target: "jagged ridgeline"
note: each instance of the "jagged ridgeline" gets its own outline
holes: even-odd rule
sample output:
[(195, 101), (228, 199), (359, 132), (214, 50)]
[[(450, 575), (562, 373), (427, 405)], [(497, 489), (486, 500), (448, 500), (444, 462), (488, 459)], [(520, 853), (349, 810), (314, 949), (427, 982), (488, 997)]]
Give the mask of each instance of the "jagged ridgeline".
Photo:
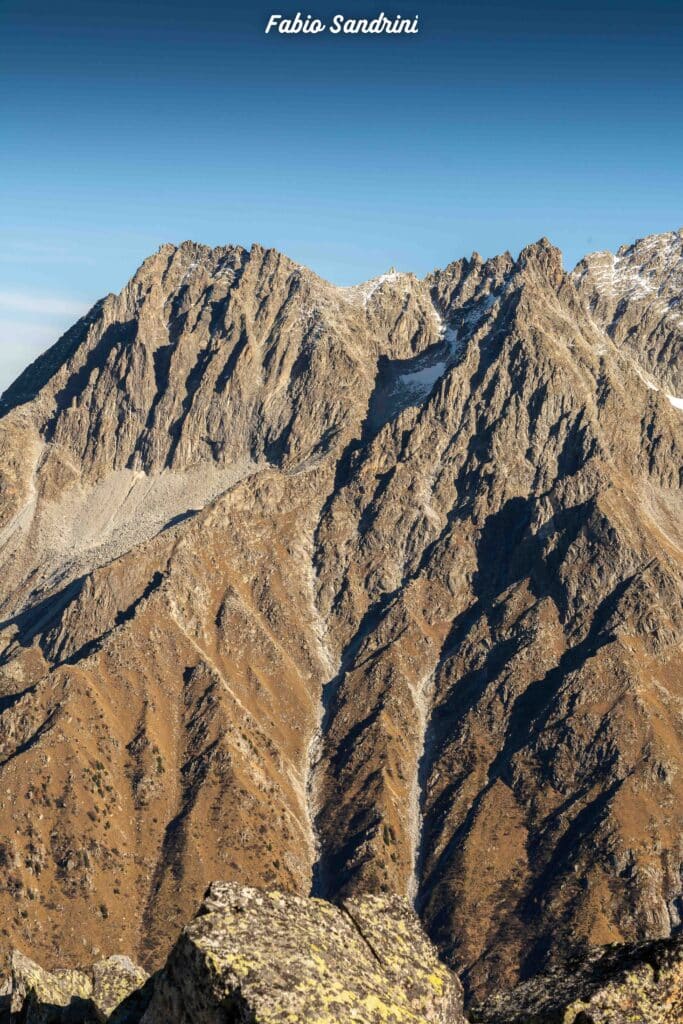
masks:
[(617, 253), (588, 256), (571, 275), (545, 239), (513, 257), (460, 259), (423, 280), (396, 271), (356, 288), (336, 288), (274, 250), (164, 245), (119, 294), (104, 298), (4, 394), (0, 420), (0, 898), (2, 938), (50, 968), (120, 953), (157, 968), (214, 879), (336, 898), (372, 893), (409, 896), (445, 959), (479, 998), (547, 966), (549, 959), (587, 944), (665, 937), (681, 925), (683, 538), (680, 489), (683, 436), (683, 232), (651, 237)]

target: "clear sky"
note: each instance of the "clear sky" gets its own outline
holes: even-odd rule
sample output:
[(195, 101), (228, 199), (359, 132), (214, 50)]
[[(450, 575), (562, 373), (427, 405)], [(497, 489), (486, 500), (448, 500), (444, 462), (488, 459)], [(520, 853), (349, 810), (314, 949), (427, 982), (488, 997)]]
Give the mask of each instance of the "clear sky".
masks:
[[(165, 241), (260, 243), (277, 247), (338, 284), (355, 283), (395, 266), (421, 274), (477, 249), (485, 257), (547, 235), (563, 249), (568, 267), (584, 253), (683, 225), (683, 3), (679, 0), (543, 0), (447, 0), (366, 0), (272, 3), (204, 0), (0, 0), (0, 276), (0, 389), (100, 295), (120, 289), (142, 259)], [(330, 20), (333, 13), (374, 17), (380, 10), (420, 17), (418, 36), (265, 36), (268, 14), (298, 10)]]

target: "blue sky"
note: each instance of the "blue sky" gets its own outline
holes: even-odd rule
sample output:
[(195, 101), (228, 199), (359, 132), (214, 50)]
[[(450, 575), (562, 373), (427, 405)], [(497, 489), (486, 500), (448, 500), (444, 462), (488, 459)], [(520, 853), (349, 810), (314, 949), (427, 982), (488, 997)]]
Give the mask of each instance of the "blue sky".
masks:
[[(648, 233), (683, 225), (683, 10), (680, 0), (564, 2), (405, 2), (273, 3), (154, 0), (96, 3), (77, 0), (0, 0), (0, 129), (2, 141), (0, 228), (0, 389), (100, 295), (120, 288), (144, 257), (164, 242), (191, 238), (211, 244), (259, 242), (277, 247), (340, 285), (357, 282), (395, 266), (421, 274), (477, 249), (485, 257), (547, 235), (562, 248), (569, 267), (586, 251), (614, 247)], [(420, 34), (406, 37), (285, 37), (262, 32), (270, 13), (298, 10), (330, 20), (332, 15), (419, 14)]]

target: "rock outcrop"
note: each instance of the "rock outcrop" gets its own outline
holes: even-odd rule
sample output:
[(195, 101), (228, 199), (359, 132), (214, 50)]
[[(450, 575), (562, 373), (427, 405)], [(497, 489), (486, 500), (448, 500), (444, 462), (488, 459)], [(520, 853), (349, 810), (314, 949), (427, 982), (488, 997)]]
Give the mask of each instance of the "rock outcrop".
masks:
[(163, 967), (151, 979), (125, 957), (113, 956), (87, 969), (46, 971), (18, 952), (12, 953), (10, 978), (4, 999), (5, 1020), (27, 1024), (286, 1024), (526, 1024), (681, 1024), (683, 1020), (683, 937), (637, 944), (593, 948), (508, 992), (500, 992), (464, 1012), (460, 981), (440, 960), (407, 900), (394, 896), (352, 897), (336, 906), (321, 900), (227, 883), (213, 883), (195, 918), (182, 932)]
[(149, 998), (145, 991), (147, 974), (126, 957), (115, 955), (96, 963), (89, 970), (61, 969), (46, 971), (15, 949), (11, 956), (7, 1003), (9, 1020), (30, 1024), (106, 1024), (137, 1024)]
[[(119, 296), (107, 296), (4, 394), (0, 422), (0, 944), (20, 947), (50, 968), (120, 951), (157, 970), (213, 878), (342, 900), (392, 892), (413, 901), (430, 936), (473, 994), (510, 986), (575, 947), (667, 937), (681, 921), (683, 546), (681, 503), (683, 412), (677, 405), (681, 240), (681, 233), (650, 238), (619, 255), (615, 279), (586, 267), (566, 275), (559, 252), (546, 240), (492, 260), (461, 259), (422, 280), (394, 272), (355, 288), (339, 289), (272, 250), (168, 245), (147, 260)], [(627, 283), (632, 268), (647, 275), (645, 307)]]
[(471, 1008), (471, 1024), (679, 1024), (683, 1019), (683, 939), (678, 937), (635, 946), (611, 946), (586, 952), (581, 958), (521, 985), (513, 992), (492, 997), (485, 1006)]
[(141, 1024), (212, 1024), (217, 1021), (252, 1021), (256, 1024), (336, 1024), (343, 1021), (376, 1024), (389, 1021), (422, 1024), (463, 1024), (461, 987), (453, 974), (441, 963), (406, 900), (396, 897), (366, 896), (347, 900), (337, 907), (320, 900), (220, 883), (212, 885), (196, 918), (182, 933), (165, 967), (157, 977), (151, 1002)]
[(141, 970), (122, 957), (112, 957), (85, 971), (69, 970), (45, 971), (17, 952), (13, 954), (10, 987), (11, 1019), (31, 1024), (205, 1024), (248, 1022), (255, 1024), (340, 1024), (349, 1020), (364, 1024), (464, 1024), (461, 985), (440, 961), (409, 904), (401, 898), (368, 896), (352, 899), (337, 907), (319, 900), (217, 882), (211, 886), (196, 918), (181, 934), (164, 968), (149, 982)]

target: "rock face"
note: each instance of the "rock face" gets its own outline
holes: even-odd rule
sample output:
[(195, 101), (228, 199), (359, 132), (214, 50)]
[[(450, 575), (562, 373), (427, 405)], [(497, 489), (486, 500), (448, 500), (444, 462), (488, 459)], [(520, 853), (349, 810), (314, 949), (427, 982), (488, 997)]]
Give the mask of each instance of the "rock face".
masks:
[(572, 275), (572, 280), (586, 300), (592, 314), (617, 345), (629, 351), (643, 372), (649, 386), (660, 387), (674, 396), (683, 396), (683, 236), (679, 231), (643, 239), (632, 245), (620, 248), (616, 255), (604, 252), (590, 255), (580, 262)]
[(562, 970), (557, 969), (520, 986), (510, 994), (493, 997), (485, 1006), (471, 1008), (471, 1024), (675, 1024), (683, 1020), (683, 940), (679, 937), (675, 939), (654, 941), (640, 946), (613, 946), (591, 951)]
[[(273, 250), (164, 245), (117, 296), (107, 296), (4, 394), (0, 423), (0, 938), (52, 966), (120, 950), (157, 969), (212, 878), (350, 900), (367, 892), (412, 898), (431, 937), (475, 994), (514, 983), (574, 946), (665, 937), (681, 923), (683, 544), (681, 497), (683, 413), (679, 407), (681, 234), (654, 237), (618, 254), (614, 282), (597, 256), (565, 275), (559, 252), (543, 239), (513, 257), (461, 259), (423, 280), (396, 272), (352, 289), (338, 289)], [(624, 283), (633, 270), (648, 280), (645, 298)]]
[(461, 988), (456, 978), (442, 965), (405, 898), (368, 896), (345, 900), (338, 908), (319, 900), (220, 883), (212, 885), (197, 918), (185, 929), (156, 980), (151, 1004), (142, 1018), (142, 1024), (212, 1024), (219, 1021), (252, 1021), (256, 1024), (334, 1024), (345, 1021), (374, 1024), (390, 1021), (420, 1024), (464, 1024)]

